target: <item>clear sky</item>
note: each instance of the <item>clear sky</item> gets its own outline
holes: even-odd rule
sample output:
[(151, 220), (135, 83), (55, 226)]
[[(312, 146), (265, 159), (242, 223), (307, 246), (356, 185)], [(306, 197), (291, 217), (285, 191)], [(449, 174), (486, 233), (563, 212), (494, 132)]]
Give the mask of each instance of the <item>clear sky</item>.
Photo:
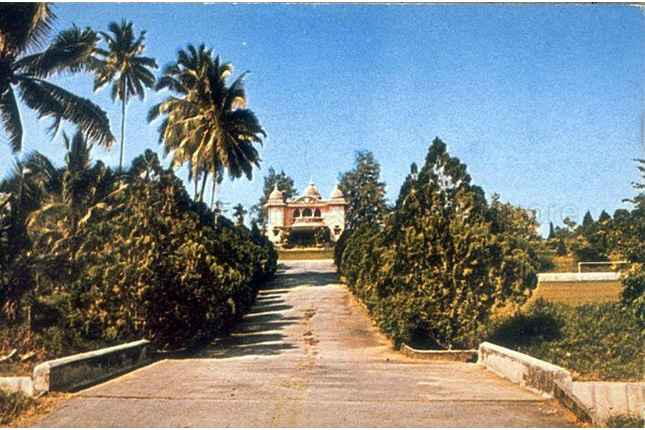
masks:
[[(446, 142), (451, 153), (466, 163), (476, 184), (514, 204), (539, 210), (543, 234), (550, 219), (558, 223), (564, 215), (580, 222), (586, 209), (596, 217), (601, 212), (629, 206), (621, 200), (635, 195), (630, 183), (639, 179), (633, 158), (644, 157), (643, 125), (644, 31), (642, 10), (634, 6), (513, 5), (386, 5), (174, 4), (56, 4), (57, 31), (74, 23), (104, 31), (110, 21), (127, 19), (148, 32), (146, 50), (162, 66), (172, 61), (181, 46), (204, 43), (235, 66), (235, 75), (250, 69), (247, 85), (249, 107), (256, 112), (269, 136), (260, 151), (263, 162), (252, 180), (225, 181), (218, 197), (229, 204), (254, 205), (262, 191), (262, 178), (270, 166), (291, 175), (301, 191), (311, 176), (324, 196), (329, 195), (340, 173), (352, 167), (355, 150), (371, 149), (380, 163), (390, 202), (394, 201), (412, 162), (422, 164), (429, 144), (436, 135)], [(149, 147), (159, 151), (157, 127), (146, 123), (147, 109), (166, 95), (150, 92), (144, 103), (134, 100), (129, 104), (126, 137), (126, 155), (129, 160)], [(26, 127), (23, 153), (38, 149), (62, 164), (62, 140), (59, 134), (53, 142), (45, 133), (46, 123), (36, 123), (32, 114), (23, 106), (22, 113)], [(77, 75), (56, 79), (62, 86), (92, 99), (108, 112), (118, 140), (120, 112), (105, 89), (92, 95), (90, 75)], [(0, 145), (1, 175), (8, 174), (12, 158), (7, 145)], [(109, 152), (97, 149), (95, 157), (117, 165), (118, 147)]]

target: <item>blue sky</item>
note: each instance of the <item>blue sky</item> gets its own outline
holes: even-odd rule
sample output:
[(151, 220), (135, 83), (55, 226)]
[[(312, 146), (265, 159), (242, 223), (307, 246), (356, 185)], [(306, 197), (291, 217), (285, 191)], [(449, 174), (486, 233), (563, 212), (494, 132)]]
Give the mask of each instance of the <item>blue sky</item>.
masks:
[[(330, 193), (340, 173), (352, 168), (355, 150), (371, 149), (380, 163), (390, 202), (394, 201), (412, 162), (422, 163), (432, 138), (439, 135), (448, 145), (449, 151), (467, 164), (475, 182), (489, 193), (498, 192), (503, 201), (538, 210), (543, 234), (550, 219), (557, 223), (566, 215), (580, 222), (586, 209), (596, 216), (628, 205), (621, 200), (635, 195), (630, 183), (639, 179), (633, 159), (644, 157), (643, 128), (644, 27), (642, 10), (632, 6), (518, 5), (384, 5), (178, 4), (72, 3), (56, 5), (58, 31), (74, 23), (103, 30), (112, 21), (126, 18), (148, 32), (146, 52), (162, 66), (173, 60), (179, 47), (204, 43), (235, 66), (235, 75), (250, 69), (247, 85), (249, 107), (256, 112), (269, 136), (260, 151), (263, 161), (253, 180), (225, 181), (218, 196), (222, 201), (249, 206), (259, 200), (263, 176), (271, 165), (293, 177), (300, 191), (312, 177), (324, 196)], [(135, 99), (128, 105), (126, 155), (129, 160), (149, 147), (160, 151), (156, 126), (146, 123), (147, 109), (166, 95), (149, 93), (144, 104)], [(52, 140), (45, 133), (46, 123), (38, 123), (26, 108), (21, 110), (26, 128), (24, 151), (39, 150), (62, 163), (61, 135)], [(55, 79), (60, 85), (91, 98), (107, 111), (118, 139), (120, 111), (110, 100), (108, 90), (92, 94), (90, 75), (77, 75)], [(12, 157), (6, 145), (0, 145), (1, 175), (7, 175)], [(117, 147), (110, 152), (97, 150), (94, 156), (114, 165), (118, 159)]]

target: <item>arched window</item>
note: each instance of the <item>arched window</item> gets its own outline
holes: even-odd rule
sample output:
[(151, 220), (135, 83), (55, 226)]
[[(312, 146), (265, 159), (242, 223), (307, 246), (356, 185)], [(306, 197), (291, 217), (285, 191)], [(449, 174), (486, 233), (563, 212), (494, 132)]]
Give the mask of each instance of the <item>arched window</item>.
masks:
[(316, 218), (320, 218), (321, 217), (321, 213), (320, 209), (315, 209), (314, 213), (314, 217)]
[(311, 209), (307, 208), (305, 208), (302, 213), (303, 217), (312, 217), (312, 213)]
[(294, 213), (293, 214), (293, 218), (297, 218), (301, 216), (299, 209), (295, 209)]

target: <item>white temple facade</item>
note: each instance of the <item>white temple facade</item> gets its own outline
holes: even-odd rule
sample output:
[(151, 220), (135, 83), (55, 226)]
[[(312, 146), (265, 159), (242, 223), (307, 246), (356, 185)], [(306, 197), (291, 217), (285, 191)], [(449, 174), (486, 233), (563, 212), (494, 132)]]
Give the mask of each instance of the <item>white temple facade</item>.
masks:
[(337, 241), (345, 228), (345, 209), (347, 204), (342, 193), (336, 185), (330, 195), (329, 199), (323, 200), (312, 180), (300, 196), (290, 201), (285, 201), (282, 193), (276, 186), (272, 192), (266, 205), (268, 220), (265, 234), (275, 244), (281, 244), (285, 235), (293, 231), (306, 234), (328, 229), (330, 238), (333, 242)]

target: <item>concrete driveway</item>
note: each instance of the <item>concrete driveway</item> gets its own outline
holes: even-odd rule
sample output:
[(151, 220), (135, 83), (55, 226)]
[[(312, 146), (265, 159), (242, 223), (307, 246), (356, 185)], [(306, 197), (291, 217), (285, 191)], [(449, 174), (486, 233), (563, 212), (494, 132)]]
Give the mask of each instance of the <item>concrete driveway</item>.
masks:
[(100, 385), (78, 393), (68, 400), (62, 400), (59, 408), (36, 424), (49, 427), (69, 426), (186, 427), (266, 427), (340, 427), (347, 426), (388, 427), (569, 427), (575, 424), (567, 413), (553, 402), (520, 388), (475, 364), (457, 363), (433, 363), (409, 359), (393, 350), (386, 340), (371, 324), (363, 309), (338, 280), (331, 261), (303, 261), (283, 263), (275, 280), (261, 292), (256, 304), (229, 339), (215, 342), (192, 358), (164, 360)]

